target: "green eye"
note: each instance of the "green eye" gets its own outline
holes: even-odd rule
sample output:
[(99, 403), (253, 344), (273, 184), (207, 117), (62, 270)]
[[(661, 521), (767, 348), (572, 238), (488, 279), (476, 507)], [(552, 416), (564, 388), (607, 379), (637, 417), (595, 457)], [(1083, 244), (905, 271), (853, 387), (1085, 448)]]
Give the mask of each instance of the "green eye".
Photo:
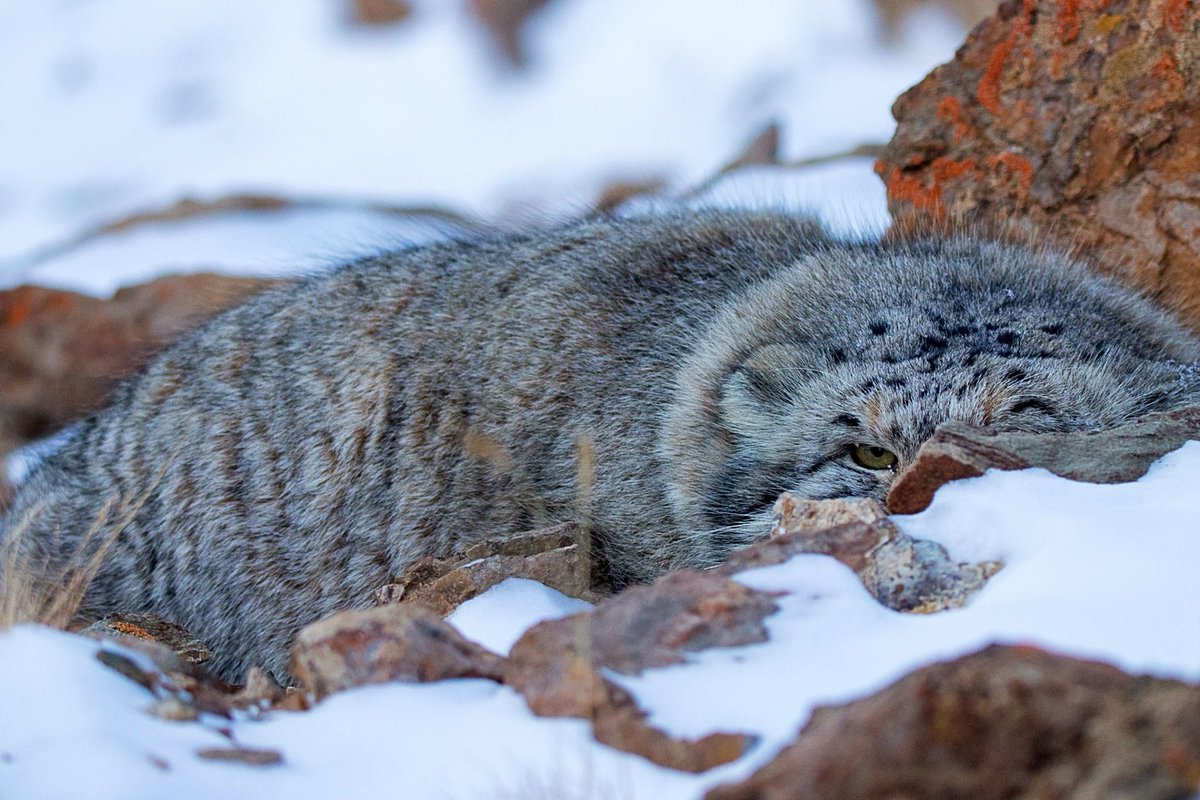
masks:
[(864, 468), (872, 470), (884, 470), (893, 469), (898, 461), (895, 454), (888, 450), (879, 446), (864, 444), (857, 444), (851, 450), (851, 455), (855, 463)]

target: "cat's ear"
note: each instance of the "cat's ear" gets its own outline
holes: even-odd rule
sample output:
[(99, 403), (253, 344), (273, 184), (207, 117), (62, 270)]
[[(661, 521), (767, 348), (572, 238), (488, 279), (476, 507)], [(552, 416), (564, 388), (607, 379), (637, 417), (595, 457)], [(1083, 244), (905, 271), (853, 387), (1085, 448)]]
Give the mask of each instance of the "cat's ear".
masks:
[(796, 345), (770, 344), (756, 349), (730, 374), (723, 384), (720, 405), (722, 418), (728, 428), (738, 435), (752, 435), (766, 432), (784, 416), (793, 402), (801, 376), (803, 355)]

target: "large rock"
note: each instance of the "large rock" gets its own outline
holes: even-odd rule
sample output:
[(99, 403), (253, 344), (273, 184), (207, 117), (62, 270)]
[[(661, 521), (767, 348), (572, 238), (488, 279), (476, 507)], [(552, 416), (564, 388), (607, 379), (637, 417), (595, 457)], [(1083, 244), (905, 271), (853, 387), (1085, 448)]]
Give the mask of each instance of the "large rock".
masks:
[(103, 300), (73, 292), (28, 285), (0, 292), (0, 445), (15, 446), (69, 423), (103, 406), (116, 383), (132, 374), (165, 345), (218, 312), (243, 301), (280, 281), (202, 273), (187, 275), (174, 275), (119, 290), (111, 299)]
[(1188, 0), (1006, 0), (995, 15), (976, 28), (954, 58), (900, 97), (892, 107), (899, 126), (877, 168), (887, 185), (890, 210), (902, 230), (947, 220), (969, 220), (975, 227), (997, 225), (1039, 242), (1057, 236), (1104, 270), (1157, 297), (1200, 330), (1200, 84), (1200, 15)]
[(1150, 414), (1128, 425), (1105, 431), (1061, 433), (1000, 433), (960, 423), (949, 423), (939, 427), (919, 451), (913, 463), (894, 483), (887, 500), (889, 511), (898, 514), (916, 513), (928, 507), (937, 489), (951, 480), (980, 476), (988, 469), (1008, 470), (1041, 467), (1068, 479), (1096, 483), (1117, 483), (1134, 481), (1141, 477), (1154, 461), (1190, 440), (1200, 439), (1200, 407)]
[(857, 798), (970, 798), (974, 800), (1058, 800), (1102, 798), (1177, 799), (1193, 796), (1200, 784), (1200, 687), (1126, 674), (1111, 666), (1054, 655), (1033, 648), (994, 646), (975, 654), (919, 670), (871, 697), (842, 706), (817, 709), (799, 737), (747, 780), (711, 790), (705, 800), (835, 800)]

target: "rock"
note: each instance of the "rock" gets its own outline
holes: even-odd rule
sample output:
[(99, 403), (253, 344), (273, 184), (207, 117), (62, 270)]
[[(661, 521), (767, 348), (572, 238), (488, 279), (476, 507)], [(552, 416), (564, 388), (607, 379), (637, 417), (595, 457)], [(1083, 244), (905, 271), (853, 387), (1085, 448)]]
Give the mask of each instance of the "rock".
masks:
[(916, 613), (933, 613), (962, 606), (1004, 566), (999, 562), (966, 563), (953, 561), (944, 547), (935, 542), (913, 539), (897, 530), (897, 535), (871, 553), (859, 575), (865, 587), (882, 605), (897, 611)]
[(376, 590), (373, 597), (377, 605), (399, 602), (421, 605), (445, 617), (462, 603), (510, 577), (523, 577), (538, 581), (567, 595), (594, 602), (602, 595), (592, 587), (591, 561), (584, 556), (579, 526), (569, 523), (508, 536), (493, 537), (474, 544), (465, 550), (445, 558), (428, 557), (415, 562), (400, 577)]
[(97, 652), (97, 659), (149, 691), (157, 698), (149, 710), (151, 714), (170, 721), (188, 721), (196, 718), (203, 712), (230, 718), (234, 711), (243, 711), (253, 716), (272, 710), (298, 711), (309, 708), (305, 692), (285, 690), (260, 668), (252, 667), (247, 673), (245, 685), (241, 687), (227, 684), (207, 671), (203, 665), (212, 655), (207, 647), (182, 627), (145, 613), (133, 614), (115, 614), (92, 624), (80, 632), (84, 635), (110, 643)]
[(200, 716), (200, 712), (193, 706), (184, 702), (180, 699), (175, 697), (165, 697), (155, 702), (149, 709), (150, 714), (166, 721), (177, 722), (188, 722), (197, 720)]
[(756, 737), (744, 734), (716, 732), (697, 739), (677, 739), (645, 722), (645, 714), (634, 706), (631, 701), (629, 705), (599, 711), (592, 719), (593, 731), (597, 741), (624, 752), (637, 754), (660, 766), (690, 773), (700, 773), (738, 759), (755, 743)]
[(602, 187), (597, 198), (591, 206), (594, 213), (604, 215), (613, 213), (627, 202), (636, 198), (660, 194), (667, 188), (667, 181), (660, 177), (644, 177), (640, 178), (619, 179), (610, 181)]
[(784, 492), (774, 506), (776, 516), (769, 539), (737, 552), (715, 571), (728, 576), (754, 568), (779, 564), (797, 554), (828, 554), (853, 570), (874, 598), (890, 609), (924, 614), (961, 606), (1003, 566), (995, 561), (977, 564), (953, 562), (944, 548), (935, 542), (912, 539), (897, 528), (876, 501), (859, 499), (799, 500)]
[(151, 282), (119, 290), (109, 301), (72, 292), (35, 286), (23, 286), (0, 292), (0, 417), (1, 443), (11, 448), (63, 426), (103, 406), (115, 384), (138, 369), (149, 357), (182, 333), (224, 309), (245, 300), (279, 281), (199, 273), (161, 277)]
[(103, 649), (96, 652), (96, 659), (102, 664), (117, 672), (131, 681), (152, 692), (157, 688), (158, 682), (152, 671), (145, 668), (129, 657), (121, 653)]
[(149, 708), (150, 713), (163, 719), (182, 721), (192, 720), (202, 712), (230, 718), (234, 710), (246, 707), (236, 701), (235, 688), (208, 674), (201, 665), (185, 662), (166, 647), (155, 641), (136, 638), (128, 638), (121, 641), (104, 645), (96, 654), (97, 660), (144, 688), (154, 696), (155, 701)]
[(971, 798), (975, 800), (1100, 798), (1180, 798), (1192, 796), (1200, 779), (1200, 687), (1147, 677), (1134, 677), (1108, 665), (1059, 656), (1029, 647), (992, 646), (978, 653), (920, 669), (873, 696), (842, 706), (818, 708), (796, 740), (745, 781), (712, 789), (705, 800), (756, 800), (866, 798)]
[(394, 681), (429, 682), (451, 678), (472, 677), (499, 680), (503, 670), (503, 658), (464, 638), (435, 613), (419, 606), (402, 604), (341, 612), (303, 628), (292, 646), (291, 671), (317, 700), (337, 691), (362, 685)]
[(252, 714), (264, 712), (268, 710), (306, 710), (308, 706), (305, 700), (306, 694), (301, 691), (290, 692), (276, 682), (272, 677), (259, 667), (251, 667), (247, 674), (245, 685), (228, 699), (233, 707), (245, 710)]
[(940, 13), (953, 15), (964, 28), (969, 29), (995, 12), (999, 0), (875, 0), (875, 4), (882, 19), (885, 40), (892, 43), (899, 43), (908, 19), (915, 18), (913, 25), (922, 22), (917, 12), (929, 8), (936, 8)]
[(468, 0), (468, 8), (489, 33), (499, 53), (511, 67), (518, 68), (525, 66), (526, 58), (522, 41), (522, 32), (527, 19), (546, 4), (549, 0)]
[(85, 635), (104, 637), (125, 644), (133, 640), (157, 642), (187, 664), (201, 664), (209, 660), (212, 654), (206, 645), (181, 626), (147, 613), (112, 614), (90, 625), (81, 632)]
[(644, 714), (624, 690), (602, 676), (602, 669), (633, 675), (645, 669), (682, 662), (684, 654), (716, 646), (733, 646), (765, 641), (766, 633), (762, 620), (777, 608), (768, 595), (711, 573), (677, 572), (668, 574), (650, 586), (631, 587), (592, 611), (534, 625), (516, 642), (505, 664), (504, 682), (522, 694), (535, 714), (545, 716), (569, 716), (592, 720), (595, 738), (605, 744), (644, 756), (656, 764), (697, 773), (738, 758), (755, 739), (741, 734), (715, 733), (698, 740), (678, 740), (646, 723)]
[(355, 24), (373, 27), (391, 26), (406, 20), (412, 15), (412, 5), (406, 0), (353, 0), (348, 5), (348, 18)]
[(840, 498), (828, 500), (813, 500), (797, 499), (788, 494), (786, 499), (778, 501), (775, 509), (776, 515), (770, 535), (776, 536), (786, 533), (815, 533), (848, 523), (861, 522), (869, 525), (887, 517), (889, 512), (877, 501), (867, 498)]
[(973, 227), (997, 227), (1039, 243), (1056, 234), (1080, 256), (1178, 311), (1193, 328), (1200, 331), (1200, 89), (1200, 16), (1187, 0), (1115, 0), (1103, 3), (1072, 0), (1005, 0), (996, 14), (975, 29), (950, 63), (941, 66), (896, 101), (892, 111), (899, 125), (877, 168), (887, 184), (890, 209), (899, 231), (924, 229), (945, 220), (970, 220)]
[(644, 670), (684, 662), (685, 654), (715, 647), (730, 647), (767, 641), (767, 633), (763, 620), (779, 608), (769, 595), (710, 572), (677, 571), (664, 576), (651, 585), (630, 587), (592, 611), (566, 618), (558, 629), (560, 635), (568, 635), (571, 639), (560, 641), (561, 646), (568, 647), (577, 641), (580, 623), (587, 625), (587, 645), (591, 657), (597, 665), (628, 675), (636, 675)]
[(1061, 433), (1000, 433), (956, 422), (941, 425), (919, 451), (915, 460), (895, 481), (887, 499), (888, 510), (896, 514), (915, 514), (929, 506), (938, 487), (952, 480), (980, 476), (988, 469), (1010, 470), (1039, 466), (1068, 479), (1096, 483), (1116, 483), (1134, 481), (1143, 475), (1154, 461), (1189, 440), (1200, 439), (1200, 408), (1188, 408), (1175, 411), (1150, 414), (1128, 425), (1105, 431)]
[(251, 766), (271, 766), (283, 763), (282, 754), (275, 750), (237, 746), (228, 748), (205, 748), (197, 751), (197, 756), (201, 759), (239, 763)]

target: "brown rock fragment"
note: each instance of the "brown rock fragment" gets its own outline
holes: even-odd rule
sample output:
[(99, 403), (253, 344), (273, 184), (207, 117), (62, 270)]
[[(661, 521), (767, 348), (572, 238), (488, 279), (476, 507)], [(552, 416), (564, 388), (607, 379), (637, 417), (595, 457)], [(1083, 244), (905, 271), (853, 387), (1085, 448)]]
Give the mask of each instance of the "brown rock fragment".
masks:
[(593, 210), (600, 214), (610, 214), (632, 199), (661, 193), (666, 187), (667, 183), (664, 179), (656, 177), (644, 177), (609, 181), (600, 191), (599, 195), (593, 204)]
[(860, 522), (868, 525), (887, 517), (889, 512), (877, 501), (869, 498), (840, 498), (828, 500), (810, 500), (794, 498), (789, 493), (777, 510), (777, 518), (772, 527), (771, 535), (776, 536), (788, 532), (796, 533), (801, 531), (814, 533), (849, 523)]
[(187, 664), (201, 664), (209, 660), (212, 654), (206, 645), (181, 626), (147, 613), (113, 614), (90, 625), (81, 632), (86, 635), (108, 638), (124, 644), (130, 644), (131, 640), (150, 641), (162, 645)]
[(601, 743), (622, 751), (637, 754), (660, 766), (690, 773), (699, 773), (739, 759), (757, 739), (750, 735), (720, 732), (709, 734), (698, 739), (678, 739), (645, 723), (645, 714), (631, 704), (611, 710), (601, 710), (592, 720), (594, 736)]
[(529, 17), (544, 6), (549, 0), (468, 0), (468, 6), (473, 15), (479, 20), (491, 36), (500, 54), (511, 67), (518, 68), (525, 66), (526, 58), (522, 41), (523, 28)]
[(931, 7), (952, 15), (966, 28), (971, 28), (996, 11), (999, 0), (875, 0), (875, 4), (881, 16), (885, 39), (890, 42), (899, 41), (906, 19), (922, 9)]
[(1105, 3), (1074, 0), (1006, 0), (995, 14), (975, 29), (951, 62), (938, 68), (894, 103), (897, 131), (876, 168), (887, 183), (889, 206), (899, 231), (920, 230), (944, 220), (970, 220), (974, 227), (998, 228), (1041, 241), (1055, 234), (1091, 263), (1175, 308), (1194, 329), (1200, 330), (1200, 202), (1200, 15), (1189, 0), (1114, 0)]
[[(260, 667), (251, 667), (245, 679), (245, 685), (230, 697), (230, 703), (236, 708), (263, 711), (270, 709), (297, 710), (294, 705), (285, 705), (289, 697), (288, 692)], [(304, 695), (300, 692), (295, 694)]]
[(445, 617), (463, 603), (510, 577), (521, 577), (538, 581), (567, 595), (595, 602), (601, 595), (592, 587), (591, 564), (581, 551), (579, 526), (568, 523), (553, 527), (483, 540), (458, 553), (444, 558), (428, 557), (415, 562), (400, 577), (376, 590), (373, 598), (378, 605), (399, 602), (420, 605)]
[(186, 662), (164, 645), (154, 640), (134, 637), (113, 640), (121, 646), (120, 650), (107, 645), (96, 653), (97, 660), (149, 691), (156, 698), (149, 711), (161, 718), (182, 721), (193, 719), (200, 713), (208, 713), (229, 718), (234, 709), (246, 707), (236, 700), (236, 688), (207, 673), (201, 664)]
[(882, 507), (874, 500), (844, 499), (814, 501), (797, 499), (785, 492), (775, 504), (776, 517), (769, 540), (756, 543), (736, 553), (715, 571), (728, 576), (750, 569), (778, 564), (798, 554), (819, 554), (832, 556), (855, 572), (869, 592), (883, 605), (897, 611), (928, 613), (962, 606), (1003, 565), (993, 562), (977, 564), (953, 562), (944, 547), (934, 542), (914, 539), (901, 532), (887, 517)]
[(534, 713), (545, 716), (571, 716), (592, 720), (595, 738), (611, 746), (641, 755), (662, 766), (696, 772), (739, 758), (754, 739), (740, 734), (716, 733), (693, 741), (675, 739), (645, 722), (645, 716), (627, 692), (601, 675), (601, 668), (628, 674), (683, 661), (683, 653), (718, 646), (732, 646), (764, 641), (767, 637), (762, 620), (777, 608), (768, 596), (711, 573), (676, 572), (665, 576), (651, 586), (632, 587), (604, 603), (595, 610), (535, 625), (514, 645), (505, 664), (504, 682), (523, 694)]
[(919, 451), (912, 465), (898, 477), (889, 494), (887, 504), (890, 511), (897, 514), (916, 513), (928, 507), (937, 489), (949, 481), (982, 475), (987, 469), (1008, 470), (1041, 467), (1068, 479), (1096, 483), (1116, 483), (1134, 481), (1143, 475), (1154, 461), (1190, 440), (1200, 439), (1200, 407), (1150, 414), (1130, 424), (1105, 431), (1061, 433), (1000, 433), (956, 422), (941, 425)]
[(271, 766), (283, 763), (283, 758), (282, 754), (274, 750), (258, 748), (250, 748), (242, 746), (237, 746), (226, 748), (207, 748), (197, 751), (197, 755), (200, 759), (238, 763), (250, 766)]
[(350, 20), (357, 24), (373, 27), (380, 27), (394, 25), (408, 19), (412, 12), (412, 5), (406, 0), (353, 0), (349, 3), (348, 15)]
[(631, 587), (593, 610), (534, 625), (513, 645), (505, 672), (506, 682), (524, 693), (532, 706), (548, 702), (534, 713), (574, 713), (555, 711), (576, 702), (569, 697), (555, 699), (556, 679), (549, 678), (544, 667), (551, 666), (563, 682), (572, 683), (581, 673), (575, 669), (605, 668), (633, 676), (644, 670), (683, 662), (685, 653), (720, 646), (735, 646), (767, 641), (764, 618), (778, 609), (771, 597), (711, 572), (681, 571), (667, 574), (651, 585)]
[(362, 685), (394, 681), (427, 682), (460, 677), (477, 677), (499, 680), (504, 659), (465, 638), (433, 612), (415, 605), (389, 605), (374, 609), (341, 612), (303, 628), (293, 644), (291, 671), (318, 700), (337, 691)]
[(763, 620), (778, 609), (770, 596), (710, 572), (677, 571), (664, 576), (651, 585), (631, 587), (591, 612), (564, 619), (561, 631), (569, 631), (573, 641), (579, 634), (577, 618), (587, 620), (587, 639), (591, 656), (598, 665), (624, 674), (635, 675), (646, 669), (682, 663), (685, 653), (717, 647), (730, 647), (767, 641), (767, 635)]
[(746, 781), (713, 789), (705, 800), (747, 800), (968, 797), (977, 800), (1123, 797), (1177, 799), (1192, 796), (1200, 779), (1200, 687), (1125, 674), (1111, 666), (1054, 655), (1033, 648), (992, 646), (978, 653), (918, 670), (873, 696), (842, 706), (817, 709), (797, 739)]
[(103, 648), (95, 654), (98, 660), (149, 691), (157, 698), (150, 708), (150, 714), (172, 721), (187, 721), (197, 718), (201, 712), (230, 718), (234, 709), (256, 714), (271, 710), (304, 710), (309, 706), (304, 692), (288, 692), (259, 667), (252, 667), (247, 673), (244, 687), (231, 685), (210, 674), (202, 665), (212, 656), (207, 647), (181, 626), (144, 613), (110, 615), (80, 631), (83, 635), (114, 643), (122, 649)]
[(951, 560), (945, 548), (935, 542), (913, 539), (898, 531), (896, 537), (882, 545), (869, 556), (859, 576), (867, 590), (882, 604), (894, 610), (915, 613), (933, 613), (961, 606), (1004, 566), (1001, 562), (964, 563)]

